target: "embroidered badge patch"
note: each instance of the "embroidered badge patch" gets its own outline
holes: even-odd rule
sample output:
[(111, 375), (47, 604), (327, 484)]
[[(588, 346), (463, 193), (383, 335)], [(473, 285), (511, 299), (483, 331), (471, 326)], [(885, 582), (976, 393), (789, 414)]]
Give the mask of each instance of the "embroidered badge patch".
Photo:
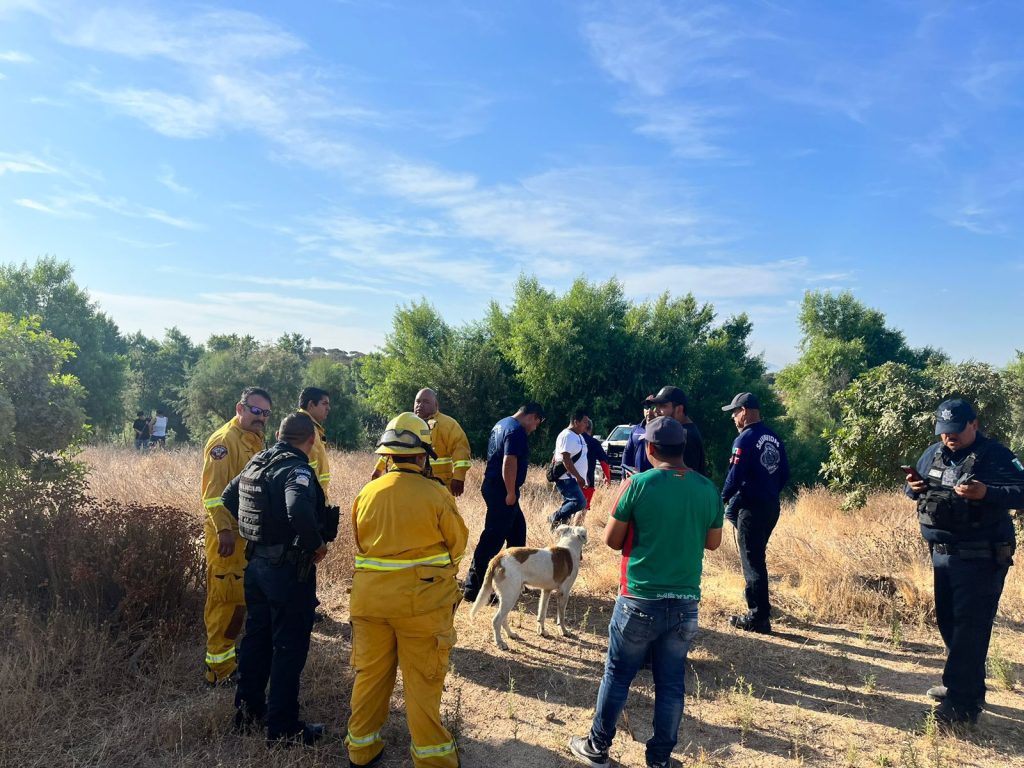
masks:
[(226, 446), (222, 445), (217, 445), (210, 449), (209, 455), (212, 459), (216, 460), (220, 460), (224, 458), (228, 455), (228, 450)]
[(308, 486), (310, 478), (307, 474), (296, 474), (295, 478), (295, 482), (299, 485), (304, 486)]

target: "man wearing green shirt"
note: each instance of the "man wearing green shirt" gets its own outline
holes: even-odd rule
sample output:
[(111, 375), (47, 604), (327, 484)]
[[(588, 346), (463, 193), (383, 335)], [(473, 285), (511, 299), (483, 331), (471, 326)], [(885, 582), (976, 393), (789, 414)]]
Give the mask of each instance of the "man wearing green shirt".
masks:
[(684, 464), (685, 428), (672, 417), (658, 417), (648, 422), (645, 432), (646, 451), (653, 468), (625, 480), (604, 534), (607, 546), (623, 552), (620, 587), (609, 628), (609, 648), (590, 735), (572, 738), (569, 750), (584, 763), (597, 768), (609, 765), (608, 752), (633, 679), (650, 651), (655, 687), (654, 732), (646, 747), (647, 768), (668, 767), (682, 718), (686, 661), (690, 644), (696, 634), (704, 549), (715, 550), (721, 543), (724, 511), (719, 492), (712, 482)]

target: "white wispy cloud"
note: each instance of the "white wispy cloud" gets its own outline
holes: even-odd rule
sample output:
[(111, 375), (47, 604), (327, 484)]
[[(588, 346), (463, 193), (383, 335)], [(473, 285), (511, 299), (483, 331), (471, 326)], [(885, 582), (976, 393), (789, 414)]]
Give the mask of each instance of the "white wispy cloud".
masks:
[(16, 154), (0, 152), (0, 176), (9, 173), (54, 174), (59, 173), (58, 169), (51, 164), (30, 154)]
[(272, 302), (273, 311), (248, 312), (244, 331), (260, 339), (273, 340), (285, 333), (298, 332), (311, 339), (315, 345), (369, 351), (383, 343), (383, 334), (380, 330), (343, 322), (347, 314), (343, 308), (317, 302), (298, 304), (285, 300), (280, 302), (274, 294), (218, 293), (205, 294), (200, 300), (184, 300), (158, 295), (128, 294), (91, 290), (91, 295), (125, 332), (140, 330), (147, 335), (159, 338), (172, 324), (197, 342), (205, 341), (211, 334), (224, 332), (225, 328), (237, 328), (240, 308), (269, 306), (263, 302)]
[(11, 50), (9, 51), (0, 51), (0, 62), (19, 64), (23, 64), (30, 63), (34, 61), (33, 57), (20, 51)]
[(96, 209), (106, 211), (122, 217), (155, 221), (178, 229), (189, 230), (202, 229), (201, 225), (187, 219), (172, 215), (160, 209), (138, 204), (119, 197), (108, 197), (83, 189), (74, 191), (59, 191), (42, 201), (29, 198), (14, 200), (15, 204), (38, 211), (63, 218), (80, 219), (92, 218)]
[(45, 203), (29, 198), (20, 198), (12, 201), (15, 205), (28, 209), (62, 218), (86, 218), (80, 212), (67, 209), (60, 206), (54, 207)]
[(219, 273), (188, 270), (166, 265), (158, 268), (159, 273), (180, 275), (206, 282), (218, 281), (230, 284), (243, 284), (321, 292), (367, 293), (372, 295), (387, 296), (408, 300), (414, 298), (417, 294), (365, 282), (354, 275), (343, 280), (329, 277), (285, 277), (239, 273)]
[(168, 165), (162, 165), (157, 178), (158, 183), (177, 194), (184, 195), (191, 195), (193, 190), (177, 181), (175, 174), (174, 169)]
[(782, 295), (793, 292), (793, 286), (802, 284), (802, 274), (808, 269), (808, 260), (805, 257), (765, 262), (748, 261), (744, 263), (696, 264), (683, 263), (651, 267), (638, 274), (631, 273), (621, 277), (627, 293), (634, 295), (649, 295), (651, 285), (656, 285), (679, 295), (691, 292), (699, 299), (731, 299)]

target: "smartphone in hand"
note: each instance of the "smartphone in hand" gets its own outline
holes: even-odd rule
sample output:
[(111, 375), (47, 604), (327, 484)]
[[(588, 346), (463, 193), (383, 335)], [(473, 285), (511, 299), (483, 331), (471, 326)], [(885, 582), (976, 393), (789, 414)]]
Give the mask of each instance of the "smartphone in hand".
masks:
[(920, 482), (924, 480), (916, 468), (910, 465), (900, 465), (899, 468), (905, 477), (909, 477), (910, 481), (915, 482)]

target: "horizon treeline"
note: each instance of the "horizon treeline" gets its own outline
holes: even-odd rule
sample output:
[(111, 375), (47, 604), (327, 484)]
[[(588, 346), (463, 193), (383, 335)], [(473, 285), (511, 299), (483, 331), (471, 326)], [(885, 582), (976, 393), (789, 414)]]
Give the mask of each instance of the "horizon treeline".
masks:
[(196, 443), (231, 416), (239, 392), (246, 386), (263, 386), (273, 395), (275, 419), (295, 409), (302, 387), (319, 386), (330, 392), (333, 406), (325, 425), (327, 441), (344, 450), (368, 449), (390, 416), (411, 408), (416, 390), (426, 386), (438, 391), (441, 409), (461, 421), (477, 457), (483, 453), (491, 426), (527, 399), (543, 403), (549, 417), (531, 441), (535, 461), (547, 460), (555, 436), (576, 408), (587, 408), (600, 435), (641, 418), (641, 400), (667, 383), (681, 387), (690, 399), (689, 413), (704, 437), (712, 478), (721, 482), (735, 431), (720, 409), (738, 391), (753, 391), (762, 401), (762, 415), (787, 442), (796, 487), (827, 483), (855, 506), (869, 490), (897, 485), (899, 464), (914, 460), (933, 441), (931, 416), (940, 399), (958, 394), (976, 403), (983, 430), (1019, 451), (1024, 447), (1024, 353), (1017, 349), (1003, 369), (976, 361), (953, 362), (940, 348), (910, 348), (902, 332), (887, 325), (883, 314), (862, 304), (850, 293), (806, 292), (800, 311), (800, 358), (774, 374), (750, 348), (751, 320), (743, 313), (719, 320), (712, 304), (666, 294), (646, 302), (629, 301), (617, 279), (596, 284), (579, 277), (564, 294), (545, 289), (534, 276), (520, 276), (507, 309), (492, 301), (483, 319), (457, 326), (449, 325), (426, 298), (397, 308), (383, 348), (365, 355), (315, 348), (299, 329), (270, 343), (237, 333), (213, 335), (200, 345), (172, 326), (161, 340), (123, 332), (75, 282), (70, 263), (44, 257), (33, 264), (0, 265), (0, 444), (18, 448), (8, 454), (22, 465), (83, 441), (127, 441), (135, 412), (167, 412), (172, 444)]

